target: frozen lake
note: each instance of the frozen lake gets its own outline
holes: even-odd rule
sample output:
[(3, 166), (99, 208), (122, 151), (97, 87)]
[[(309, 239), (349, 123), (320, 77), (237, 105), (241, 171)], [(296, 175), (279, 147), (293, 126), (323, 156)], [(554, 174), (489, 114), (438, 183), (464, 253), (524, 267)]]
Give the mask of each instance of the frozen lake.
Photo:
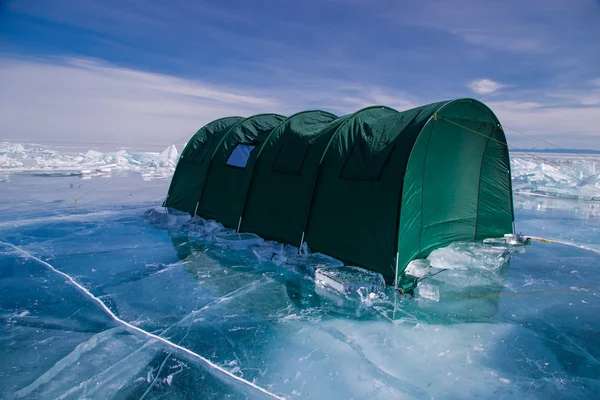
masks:
[[(305, 273), (316, 259), (295, 257), (274, 244), (258, 243), (235, 246), (215, 239), (197, 224), (166, 223), (163, 217), (148, 218), (148, 210), (159, 205), (166, 194), (175, 156), (172, 150), (160, 154), (102, 153), (63, 154), (6, 147), (0, 157), (0, 398), (76, 399), (267, 398), (378, 399), (597, 399), (600, 392), (600, 208), (599, 192), (574, 180), (534, 158), (513, 154), (516, 224), (518, 232), (585, 246), (535, 242), (525, 247), (455, 244), (430, 256), (433, 265), (450, 269), (424, 281), (440, 292), (438, 301), (418, 294), (413, 299), (390, 290), (366, 298), (356, 295), (343, 296), (320, 286)], [(596, 160), (571, 157), (554, 160), (579, 173), (599, 189)], [(72, 277), (121, 320), (170, 342), (164, 342), (125, 326), (53, 268)]]

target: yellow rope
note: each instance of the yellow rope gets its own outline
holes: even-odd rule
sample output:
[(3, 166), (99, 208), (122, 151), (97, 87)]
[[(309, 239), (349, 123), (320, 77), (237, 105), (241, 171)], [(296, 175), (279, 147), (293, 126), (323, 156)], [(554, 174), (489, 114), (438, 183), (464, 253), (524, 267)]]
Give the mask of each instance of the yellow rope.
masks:
[[(534, 139), (552, 146), (560, 150), (567, 150), (557, 145), (547, 141), (543, 139), (541, 139), (533, 135), (525, 133), (516, 129), (504, 125), (503, 127), (507, 129), (515, 132), (520, 134)], [(596, 159), (592, 156), (585, 154), (584, 154), (574, 152), (569, 154), (574, 154), (584, 158), (588, 158), (594, 160)]]

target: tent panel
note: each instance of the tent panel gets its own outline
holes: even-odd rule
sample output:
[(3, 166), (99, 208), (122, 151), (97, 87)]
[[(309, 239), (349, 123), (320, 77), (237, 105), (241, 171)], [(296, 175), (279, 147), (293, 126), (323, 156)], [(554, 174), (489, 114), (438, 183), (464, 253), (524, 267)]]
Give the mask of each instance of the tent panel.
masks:
[(193, 215), (201, 192), (205, 181), (205, 178), (211, 158), (218, 144), (228, 130), (239, 122), (244, 119), (241, 117), (226, 117), (212, 122), (201, 128), (188, 142), (182, 153), (175, 170), (164, 206), (187, 212)]
[[(390, 217), (390, 211), (396, 213), (400, 189), (401, 185), (392, 183), (402, 179), (403, 162), (400, 157), (391, 157), (390, 154), (403, 147), (396, 143), (398, 130), (392, 128), (397, 122), (393, 117), (399, 113), (386, 107), (372, 107), (360, 111), (349, 117), (334, 136), (324, 157), (315, 186), (306, 229), (305, 240), (311, 250), (325, 253), (349, 263), (362, 266), (380, 272), (387, 278), (393, 275), (393, 255), (395, 251), (394, 241), (397, 221)], [(378, 146), (371, 148), (363, 143), (389, 142), (391, 147), (385, 148)], [(386, 167), (381, 173), (381, 167), (385, 163)]]
[[(204, 218), (217, 220), (226, 227), (237, 228), (242, 211), (247, 189), (251, 178), (254, 164), (262, 144), (268, 136), (286, 117), (274, 114), (262, 114), (245, 119), (230, 129), (217, 148), (212, 159), (207, 175), (205, 184), (200, 198), (197, 214)], [(234, 150), (240, 145), (249, 146), (255, 146), (248, 154), (245, 167), (226, 165)]]
[(491, 237), (499, 237), (505, 233), (512, 232), (512, 221), (514, 221), (509, 153), (506, 145), (500, 143), (507, 143), (504, 134), (499, 127), (493, 135), (487, 146), (482, 165), (480, 187), (478, 218), (476, 240), (481, 240)]
[[(436, 113), (436, 119), (432, 119), (418, 137), (410, 157), (405, 178), (400, 220), (398, 246), (400, 275), (412, 259), (426, 256), (433, 250), (456, 241), (472, 241), (492, 236), (499, 236), (512, 231), (512, 212), (502, 216), (494, 215), (494, 207), (501, 207), (512, 210), (507, 166), (508, 149), (491, 146), (489, 138), (498, 128), (498, 121), (488, 108), (474, 100), (466, 99), (449, 103)], [(489, 230), (489, 222), (499, 224), (494, 228)], [(501, 163), (493, 156), (501, 156)], [(478, 232), (478, 226), (483, 230)]]
[(310, 199), (322, 155), (331, 138), (344, 119), (322, 111), (310, 111), (297, 114), (289, 118), (272, 133), (264, 144), (254, 167), (254, 173), (246, 201), (241, 226), (242, 231), (255, 233), (266, 239), (274, 240), (299, 246), (306, 221)]

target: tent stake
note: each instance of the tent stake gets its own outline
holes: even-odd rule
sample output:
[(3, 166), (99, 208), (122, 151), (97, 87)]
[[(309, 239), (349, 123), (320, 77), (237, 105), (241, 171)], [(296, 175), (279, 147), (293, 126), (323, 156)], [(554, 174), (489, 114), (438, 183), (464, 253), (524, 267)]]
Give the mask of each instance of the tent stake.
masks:
[(304, 239), (305, 233), (303, 230), (301, 240), (298, 250), (298, 254), (301, 254), (302, 248), (302, 244), (304, 243)]
[(236, 233), (239, 233), (241, 225), (242, 220), (242, 216), (240, 216), (238, 225)]
[(396, 290), (398, 287), (398, 269), (399, 257), (399, 253), (398, 251), (396, 255), (395, 266), (395, 273), (394, 286)]
[(196, 216), (197, 214), (197, 210), (199, 205), (199, 201), (198, 201), (195, 208), (193, 216)]

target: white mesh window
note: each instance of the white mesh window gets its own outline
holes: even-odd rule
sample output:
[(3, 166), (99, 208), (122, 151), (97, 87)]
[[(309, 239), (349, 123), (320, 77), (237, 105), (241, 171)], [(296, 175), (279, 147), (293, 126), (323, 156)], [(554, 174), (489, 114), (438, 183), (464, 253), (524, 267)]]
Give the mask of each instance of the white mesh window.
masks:
[(256, 147), (252, 145), (246, 145), (238, 144), (229, 157), (227, 161), (227, 165), (228, 165), (240, 168), (245, 168), (247, 164), (251, 151)]

